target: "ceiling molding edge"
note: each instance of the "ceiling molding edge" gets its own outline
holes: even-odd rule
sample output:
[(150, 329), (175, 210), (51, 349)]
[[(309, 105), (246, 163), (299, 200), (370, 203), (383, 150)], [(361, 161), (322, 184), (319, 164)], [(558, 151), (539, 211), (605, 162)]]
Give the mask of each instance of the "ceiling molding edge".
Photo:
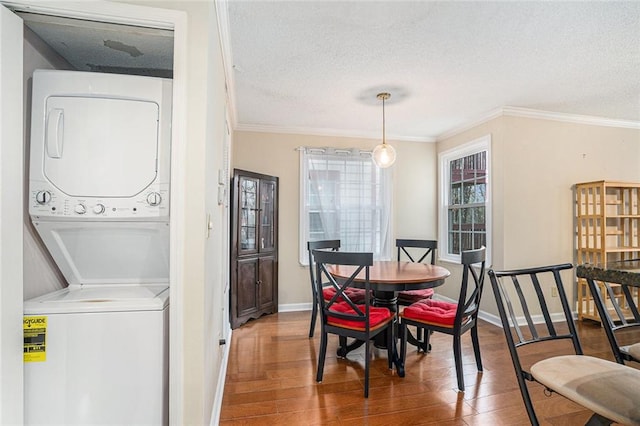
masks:
[(604, 126), (608, 127), (612, 127), (636, 129), (640, 129), (640, 121), (627, 120), (593, 116), (564, 113), (560, 113), (524, 108), (506, 106), (502, 108), (504, 116), (510, 116), (532, 118), (537, 118), (558, 121)]
[[(292, 134), (309, 135), (335, 137), (366, 138), (364, 139), (380, 139), (379, 133), (366, 133), (355, 131), (349, 131), (338, 129), (310, 128), (302, 127), (287, 127), (245, 124), (237, 124), (233, 129), (239, 131), (273, 133)], [(386, 134), (387, 141), (425, 142), (430, 143), (436, 142), (436, 138), (422, 137), (398, 136)]]
[(452, 129), (437, 136), (434, 140), (439, 141), (449, 138), (494, 119), (502, 116), (506, 116), (530, 118), (541, 119), (582, 124), (612, 127), (636, 129), (640, 130), (640, 121), (615, 119), (593, 116), (554, 112), (518, 107), (504, 106), (506, 107), (497, 108), (481, 116), (476, 119), (458, 127)]

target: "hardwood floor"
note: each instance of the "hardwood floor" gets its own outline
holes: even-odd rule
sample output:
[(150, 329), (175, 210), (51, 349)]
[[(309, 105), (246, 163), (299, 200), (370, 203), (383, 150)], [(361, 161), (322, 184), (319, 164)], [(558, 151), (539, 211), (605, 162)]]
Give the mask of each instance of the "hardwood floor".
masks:
[[(450, 425), (529, 425), (528, 419), (518, 387), (502, 329), (485, 322), (479, 324), (479, 335), (484, 373), (477, 373), (469, 332), (463, 338), (463, 349), (466, 393), (457, 392), (451, 337), (436, 332), (432, 337), (432, 351), (427, 355), (412, 350), (407, 354), (406, 377), (402, 378), (387, 368), (386, 351), (374, 349), (370, 375), (370, 394), (368, 399), (363, 398), (364, 352), (363, 347), (349, 354), (347, 359), (336, 359), (337, 337), (330, 335), (323, 381), (316, 384), (315, 377), (319, 344), (319, 325), (313, 339), (308, 339), (309, 311), (269, 315), (248, 323), (233, 332), (220, 419), (220, 425), (417, 425), (427, 424)], [(584, 425), (592, 413), (558, 395), (546, 396), (541, 385), (531, 384), (529, 388), (541, 425)], [(598, 323), (577, 321), (585, 354), (613, 360), (605, 335)]]

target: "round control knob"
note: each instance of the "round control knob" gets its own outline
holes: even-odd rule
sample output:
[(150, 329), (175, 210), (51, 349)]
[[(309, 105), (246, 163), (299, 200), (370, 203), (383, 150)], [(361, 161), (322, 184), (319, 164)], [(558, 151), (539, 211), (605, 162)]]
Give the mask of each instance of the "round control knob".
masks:
[(86, 213), (86, 207), (82, 204), (77, 204), (74, 209), (75, 213), (76, 213), (81, 215)]
[(148, 194), (147, 199), (148, 204), (151, 206), (157, 206), (161, 203), (162, 199), (161, 195), (160, 194), (156, 192), (151, 192), (153, 193)]
[(105, 212), (105, 206), (102, 204), (96, 204), (93, 208), (93, 213), (96, 214), (101, 214)]
[(38, 191), (36, 194), (36, 202), (41, 205), (45, 205), (49, 203), (52, 197), (50, 192), (45, 190), (46, 191)]

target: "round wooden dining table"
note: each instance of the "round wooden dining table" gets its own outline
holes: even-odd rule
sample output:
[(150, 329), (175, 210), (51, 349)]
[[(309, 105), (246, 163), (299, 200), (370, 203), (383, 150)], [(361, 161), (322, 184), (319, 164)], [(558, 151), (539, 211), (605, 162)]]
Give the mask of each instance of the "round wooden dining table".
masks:
[[(374, 306), (388, 307), (393, 313), (397, 312), (397, 293), (401, 291), (422, 289), (438, 287), (443, 284), (450, 273), (446, 268), (436, 265), (403, 261), (374, 261), (369, 270), (369, 283), (374, 295), (373, 302)], [(331, 265), (328, 269), (329, 273), (337, 279), (348, 279), (357, 267), (342, 265)], [(356, 341), (348, 345), (343, 339), (337, 353), (338, 357), (344, 357), (351, 351), (361, 346), (364, 342)], [(354, 281), (354, 287), (365, 288), (365, 270), (363, 269)], [(404, 368), (394, 347), (394, 363), (400, 376), (404, 376)], [(386, 348), (386, 336), (379, 335), (375, 342), (375, 347)], [(410, 335), (409, 342), (419, 347), (419, 342)]]

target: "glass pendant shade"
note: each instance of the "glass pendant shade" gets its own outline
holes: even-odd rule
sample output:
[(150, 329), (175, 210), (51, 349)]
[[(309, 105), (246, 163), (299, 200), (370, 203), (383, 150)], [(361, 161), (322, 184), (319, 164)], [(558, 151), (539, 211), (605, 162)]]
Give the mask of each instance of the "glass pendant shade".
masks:
[(372, 159), (375, 165), (380, 168), (388, 168), (396, 161), (396, 153), (394, 148), (390, 145), (386, 144), (385, 130), (385, 102), (391, 95), (385, 92), (386, 93), (379, 93), (376, 97), (382, 101), (382, 110), (383, 114), (382, 127), (382, 143), (375, 147), (372, 153)]
[(394, 164), (396, 158), (396, 154), (395, 150), (392, 146), (385, 143), (383, 143), (376, 146), (373, 151), (372, 155), (373, 161), (378, 167), (383, 168), (387, 168)]

